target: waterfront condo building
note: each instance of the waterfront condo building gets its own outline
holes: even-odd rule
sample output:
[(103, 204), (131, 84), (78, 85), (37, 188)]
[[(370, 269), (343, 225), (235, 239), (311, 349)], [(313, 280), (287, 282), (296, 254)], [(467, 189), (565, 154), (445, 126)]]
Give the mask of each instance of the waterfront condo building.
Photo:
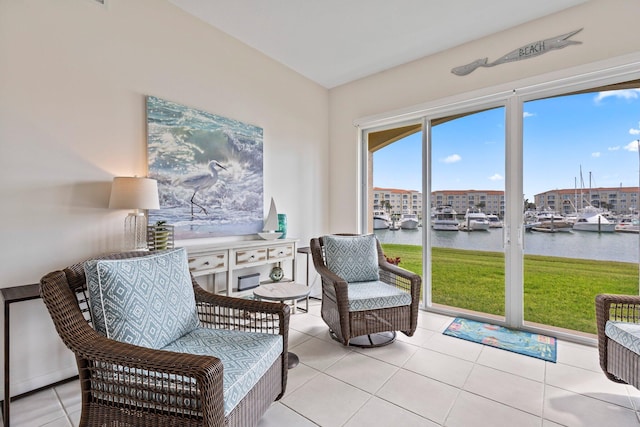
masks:
[(603, 208), (617, 214), (637, 213), (638, 209), (638, 187), (602, 187), (585, 190), (569, 189), (559, 189), (551, 190), (534, 195), (534, 199), (537, 209), (546, 209), (555, 211), (562, 214), (570, 214), (585, 206), (590, 205)]
[(373, 207), (374, 211), (383, 211), (387, 212), (391, 215), (413, 214), (421, 216), (422, 212), (422, 195), (420, 191), (389, 188), (385, 188), (373, 187)]

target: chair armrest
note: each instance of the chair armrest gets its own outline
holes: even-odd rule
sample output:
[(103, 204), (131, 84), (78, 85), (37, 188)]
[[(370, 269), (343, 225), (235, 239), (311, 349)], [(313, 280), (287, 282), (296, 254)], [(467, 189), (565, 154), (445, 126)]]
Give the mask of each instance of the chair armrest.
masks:
[(421, 277), (417, 274), (392, 264), (385, 261), (379, 263), (380, 275), (380, 280), (386, 283), (410, 292), (413, 300), (419, 300), (421, 281)]
[[(152, 406), (161, 411), (175, 411), (176, 402), (172, 398), (190, 399), (193, 403), (187, 408), (182, 409), (189, 412), (201, 411), (206, 425), (224, 425), (223, 365), (219, 358), (211, 356), (205, 356), (151, 349), (116, 341), (102, 336), (85, 323), (82, 331), (75, 332), (77, 339), (72, 336), (64, 342), (74, 352), (78, 361), (80, 381), (83, 394), (83, 401), (103, 400), (124, 401), (133, 407), (142, 407)], [(161, 396), (168, 396), (164, 400)]]
[(203, 326), (221, 329), (248, 330), (256, 332), (281, 334), (285, 339), (285, 346), (288, 333), (290, 313), (290, 308), (286, 303), (268, 302), (231, 297), (208, 292), (200, 287), (193, 278), (193, 283), (198, 314)]
[[(181, 403), (185, 412), (201, 411), (205, 425), (224, 425), (223, 363), (216, 357), (149, 349), (119, 342), (101, 336), (96, 342), (101, 354), (85, 354), (90, 366), (91, 388), (95, 398), (100, 399), (102, 394), (121, 394), (123, 400), (131, 402), (136, 406), (143, 407), (150, 404), (157, 409), (168, 411), (175, 411), (176, 402), (171, 399), (182, 399)], [(135, 394), (125, 392), (121, 390), (135, 390)]]
[(640, 296), (630, 295), (598, 294), (595, 299), (596, 309), (596, 318), (598, 329), (598, 334), (602, 333), (604, 336), (604, 328), (608, 320), (613, 320), (623, 322), (640, 323)]
[(315, 268), (321, 278), (323, 290), (327, 295), (335, 301), (346, 300), (348, 299), (348, 284), (344, 279), (323, 265), (316, 265)]
[(608, 355), (607, 338), (605, 334), (605, 330), (606, 322), (610, 320), (633, 323), (640, 323), (640, 296), (630, 295), (598, 294), (595, 299), (596, 311), (596, 320), (598, 339), (598, 347), (600, 363), (601, 368), (612, 381), (620, 382), (608, 373), (607, 367), (608, 361)]
[(196, 301), (196, 308), (202, 326), (212, 328), (275, 334), (281, 335), (283, 344), (282, 357), (282, 392), (276, 399), (280, 399), (286, 389), (288, 366), (288, 338), (290, 314), (290, 306), (284, 303), (268, 302), (230, 297), (209, 292), (203, 289), (192, 276), (192, 280)]

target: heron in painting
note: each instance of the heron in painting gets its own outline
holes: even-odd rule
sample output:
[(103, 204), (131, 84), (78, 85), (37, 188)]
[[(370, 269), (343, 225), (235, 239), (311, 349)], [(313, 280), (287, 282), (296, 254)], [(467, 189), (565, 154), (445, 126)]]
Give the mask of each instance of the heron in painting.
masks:
[(201, 205), (194, 201), (197, 192), (203, 190), (210, 188), (218, 181), (218, 172), (216, 166), (225, 170), (227, 169), (215, 160), (210, 160), (207, 166), (208, 172), (191, 175), (184, 178), (179, 181), (179, 185), (192, 189), (193, 189), (193, 194), (190, 200), (191, 204), (191, 216), (194, 217), (193, 206), (197, 205), (206, 216), (207, 210)]

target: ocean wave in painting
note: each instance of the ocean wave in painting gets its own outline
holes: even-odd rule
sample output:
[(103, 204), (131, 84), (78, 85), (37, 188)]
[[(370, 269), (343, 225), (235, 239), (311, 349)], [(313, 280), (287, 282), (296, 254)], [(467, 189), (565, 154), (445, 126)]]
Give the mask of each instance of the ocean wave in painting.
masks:
[(176, 239), (254, 234), (262, 229), (263, 215), (263, 133), (262, 128), (205, 112), (154, 97), (147, 97), (147, 136), (149, 176), (158, 181), (161, 209), (149, 211), (150, 224), (161, 220), (175, 226)]

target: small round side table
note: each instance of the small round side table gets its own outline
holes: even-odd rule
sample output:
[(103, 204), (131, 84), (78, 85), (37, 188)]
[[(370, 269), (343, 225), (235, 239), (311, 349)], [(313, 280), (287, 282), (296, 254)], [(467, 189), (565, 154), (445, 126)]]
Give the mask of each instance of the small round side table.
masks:
[(254, 296), (262, 300), (267, 300), (284, 302), (289, 300), (293, 301), (293, 306), (292, 313), (295, 314), (297, 310), (297, 301), (303, 298), (307, 298), (307, 303), (306, 308), (308, 312), (308, 297), (310, 293), (310, 289), (306, 285), (290, 282), (277, 282), (275, 283), (264, 284), (255, 288), (253, 291)]
[[(310, 291), (308, 286), (291, 282), (285, 282), (281, 283), (271, 283), (261, 285), (254, 289), (253, 293), (255, 297), (261, 300), (267, 300), (284, 302), (289, 300), (293, 301), (293, 306), (292, 313), (295, 314), (297, 310), (297, 302), (299, 299), (306, 298), (306, 311), (308, 311), (308, 299)], [(294, 353), (288, 351), (288, 369), (292, 369), (299, 364), (299, 357)]]

